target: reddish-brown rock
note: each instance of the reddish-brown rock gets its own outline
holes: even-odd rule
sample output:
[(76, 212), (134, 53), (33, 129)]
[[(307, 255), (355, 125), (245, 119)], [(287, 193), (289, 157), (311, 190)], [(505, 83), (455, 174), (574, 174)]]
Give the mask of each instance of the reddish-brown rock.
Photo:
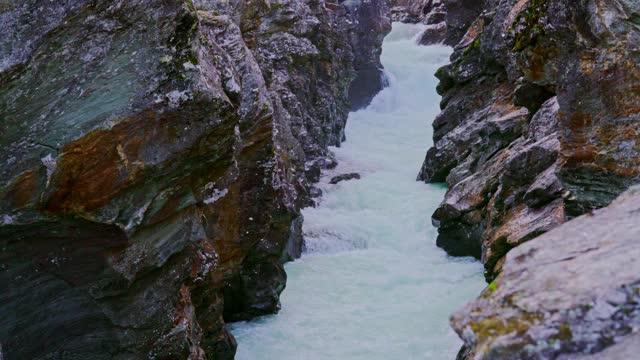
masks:
[(499, 272), (502, 257), (512, 248), (576, 216), (607, 205), (630, 185), (640, 180), (639, 173), (638, 131), (640, 127), (640, 94), (634, 90), (640, 83), (640, 30), (637, 24), (638, 5), (634, 1), (608, 2), (572, 2), (549, 0), (495, 0), (484, 3), (484, 11), (468, 29), (452, 57), (452, 63), (438, 71), (443, 111), (434, 122), (435, 146), (429, 150), (419, 178), (431, 182), (447, 182), (451, 189), (433, 218), (439, 227), (438, 244), (453, 254), (479, 256), (485, 262), (488, 280)]
[[(179, 1), (96, 1), (72, 0), (63, 2), (35, 1), (0, 5), (0, 50), (0, 219), (0, 359), (85, 358), (230, 359), (237, 345), (224, 323), (279, 311), (279, 296), (286, 284), (282, 263), (301, 255), (300, 207), (308, 203), (308, 180), (304, 164), (329, 155), (327, 147), (342, 142), (352, 83), (361, 71), (379, 71), (379, 46), (389, 25), (384, 3), (375, 1), (357, 9), (318, 1)], [(361, 102), (377, 89), (362, 91)]]

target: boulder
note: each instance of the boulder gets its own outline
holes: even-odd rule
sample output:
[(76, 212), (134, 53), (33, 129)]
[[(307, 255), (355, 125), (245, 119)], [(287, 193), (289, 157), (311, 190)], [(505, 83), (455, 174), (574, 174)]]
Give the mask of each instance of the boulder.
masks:
[(487, 288), (479, 298), (471, 302), (452, 316), (452, 325), (465, 342), (466, 347), (475, 353), (469, 359), (592, 359), (613, 360), (634, 358), (638, 349), (640, 330), (640, 265), (637, 260), (640, 256), (640, 188), (635, 188), (625, 193), (609, 207), (582, 216), (552, 230), (514, 249), (507, 254), (501, 274)]

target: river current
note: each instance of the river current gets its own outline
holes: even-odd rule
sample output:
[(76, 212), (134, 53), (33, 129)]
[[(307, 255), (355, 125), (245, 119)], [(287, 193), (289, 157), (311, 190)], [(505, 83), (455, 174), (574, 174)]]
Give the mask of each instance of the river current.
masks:
[[(410, 359), (453, 360), (461, 343), (448, 324), (448, 315), (479, 293), (485, 285), (480, 264), (472, 259), (451, 258), (435, 245), (436, 231), (429, 218), (444, 196), (445, 187), (415, 182), (417, 172), (432, 141), (431, 122), (439, 112), (439, 97), (435, 91), (437, 80), (432, 74), (447, 61), (452, 49), (442, 46), (417, 46), (415, 39), (421, 26), (395, 23), (383, 46), (382, 60), (390, 80), (390, 86), (377, 95), (368, 108), (351, 114), (347, 126), (347, 141), (339, 148), (333, 148), (340, 166), (325, 175), (319, 185), (324, 194), (318, 207), (305, 209), (304, 235), (307, 249), (302, 258), (286, 265), (287, 287), (281, 296), (282, 308), (279, 314), (231, 325), (231, 329), (238, 342), (237, 360), (405, 360)], [(362, 179), (331, 185), (327, 182), (335, 174), (360, 172)]]

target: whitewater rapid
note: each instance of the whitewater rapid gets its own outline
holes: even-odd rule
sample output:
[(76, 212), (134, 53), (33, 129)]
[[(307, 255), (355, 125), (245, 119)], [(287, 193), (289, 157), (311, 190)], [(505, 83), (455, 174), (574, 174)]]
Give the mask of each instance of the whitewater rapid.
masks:
[[(238, 342), (237, 359), (359, 360), (453, 359), (461, 343), (448, 324), (449, 314), (479, 293), (484, 286), (481, 265), (471, 259), (453, 259), (435, 246), (436, 231), (430, 223), (430, 216), (444, 196), (445, 187), (415, 182), (416, 174), (432, 141), (431, 122), (439, 111), (439, 97), (435, 91), (437, 80), (433, 75), (438, 68), (447, 62), (451, 49), (443, 46), (418, 47), (414, 38), (420, 30), (419, 26), (396, 23), (384, 42), (382, 60), (389, 74), (391, 86), (382, 91), (368, 108), (351, 114), (347, 125), (347, 140), (342, 147), (333, 149), (340, 164), (336, 170), (326, 174), (319, 185), (324, 192), (320, 206), (304, 210), (304, 231), (307, 250), (301, 259), (286, 265), (287, 286), (281, 298), (283, 308), (279, 314), (232, 325), (231, 329)], [(363, 179), (331, 185), (327, 182), (333, 175), (358, 171)]]

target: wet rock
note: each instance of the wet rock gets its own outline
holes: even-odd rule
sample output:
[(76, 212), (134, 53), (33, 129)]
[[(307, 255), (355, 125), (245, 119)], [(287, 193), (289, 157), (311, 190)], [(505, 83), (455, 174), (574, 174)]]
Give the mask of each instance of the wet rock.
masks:
[[(426, 16), (434, 9), (434, 0), (390, 0), (391, 10), (391, 16), (394, 21), (408, 23), (417, 23), (426, 21)], [(442, 2), (439, 0), (435, 0), (436, 6), (437, 6)]]
[(391, 31), (391, 22), (390, 11), (386, 0), (357, 1), (352, 6), (350, 1), (340, 0), (345, 3), (353, 25), (351, 32), (351, 44), (354, 54), (354, 67), (356, 75), (349, 88), (349, 97), (352, 112), (368, 106), (375, 95), (388, 85), (388, 81), (385, 75), (380, 59), (384, 37)]
[(302, 246), (300, 207), (308, 202), (308, 182), (305, 164), (329, 155), (328, 147), (341, 143), (350, 103), (348, 93), (363, 64), (376, 63), (385, 26), (369, 27), (389, 21), (380, 2), (357, 8), (321, 1), (207, 1), (32, 1), (0, 6), (0, 27), (6, 35), (0, 41), (0, 164), (0, 279), (0, 313), (11, 314), (0, 326), (1, 354), (8, 359), (55, 358), (234, 358), (236, 343), (224, 322), (277, 312), (286, 277), (282, 264), (299, 256)]
[(361, 178), (360, 174), (356, 173), (351, 173), (347, 174), (343, 174), (338, 176), (333, 177), (330, 181), (330, 184), (338, 184), (339, 182), (352, 180), (355, 179), (359, 179)]
[(306, 163), (305, 170), (308, 181), (312, 183), (318, 183), (323, 170), (329, 170), (333, 169), (337, 166), (337, 162), (334, 158), (330, 157), (321, 157), (308, 162)]
[(471, 349), (465, 345), (463, 345), (459, 351), (456, 357), (456, 360), (472, 360), (475, 355)]
[(321, 189), (314, 187), (313, 186), (310, 190), (310, 196), (313, 198), (317, 198), (321, 197), (323, 193)]
[(445, 21), (447, 25), (447, 38), (445, 42), (448, 45), (453, 46), (459, 43), (470, 28), (473, 22), (477, 20), (477, 19), (485, 9), (491, 9), (494, 4), (491, 4), (491, 1), (484, 0), (443, 0), (444, 6), (446, 10), (446, 16)]
[(640, 189), (635, 188), (624, 194), (610, 206), (593, 214), (582, 216), (512, 250), (507, 256), (501, 273), (478, 298), (453, 315), (451, 324), (465, 342), (466, 347), (476, 352), (472, 359), (618, 359), (629, 358), (621, 355), (637, 350), (640, 321), (640, 270), (637, 259), (640, 254), (640, 243), (636, 240), (640, 234)]
[(307, 178), (310, 183), (315, 183), (319, 182), (321, 175), (322, 171), (321, 167), (316, 164), (317, 163), (312, 163), (312, 164), (307, 167), (306, 166), (305, 173)]

